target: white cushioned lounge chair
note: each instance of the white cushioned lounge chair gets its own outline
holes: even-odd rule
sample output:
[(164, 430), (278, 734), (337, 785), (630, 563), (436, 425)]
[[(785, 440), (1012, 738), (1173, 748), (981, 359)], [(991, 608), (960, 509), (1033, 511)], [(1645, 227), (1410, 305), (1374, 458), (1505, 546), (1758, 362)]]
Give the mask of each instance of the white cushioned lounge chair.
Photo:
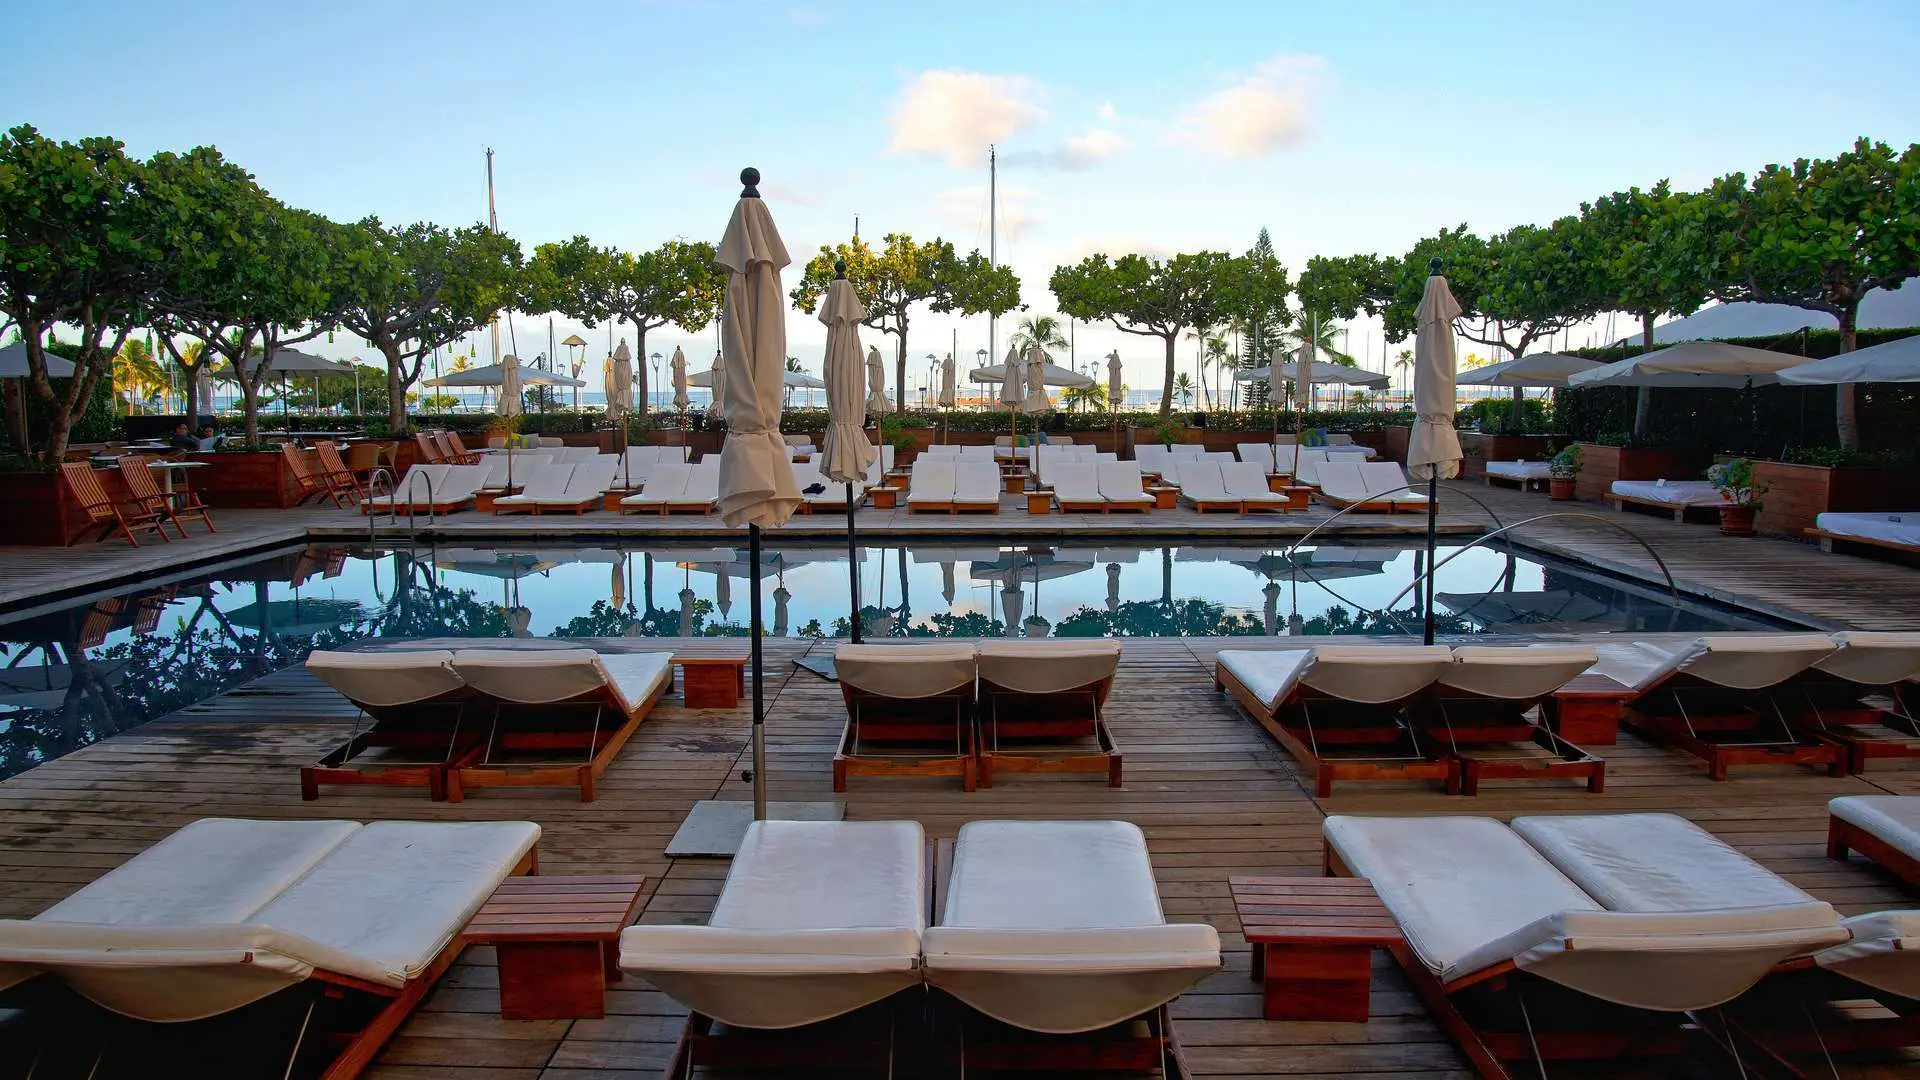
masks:
[(1142, 471), (1138, 463), (1133, 461), (1120, 461), (1116, 459), (1096, 461), (1098, 489), (1110, 512), (1116, 510), (1137, 510), (1149, 513), (1154, 505), (1154, 498), (1144, 490)]
[(957, 461), (921, 458), (915, 460), (911, 469), (906, 501), (910, 513), (927, 512), (952, 512)]
[(971, 511), (978, 512), (999, 513), (1002, 489), (999, 468), (984, 462), (962, 460), (954, 469), (954, 490), (950, 509), (955, 513)]
[(619, 502), (621, 513), (647, 512), (664, 514), (669, 500), (684, 494), (693, 467), (682, 463), (654, 464), (639, 492), (622, 498)]
[(1857, 851), (1911, 885), (1920, 888), (1920, 796), (1872, 795), (1836, 797), (1829, 802), (1829, 836), (1827, 852), (1829, 858), (1845, 862), (1849, 851)]
[(347, 652), (316, 650), (307, 657), (305, 668), (361, 709), (368, 722), (313, 765), (302, 767), (300, 776), (303, 800), (318, 799), (321, 786), (372, 784), (426, 787), (432, 800), (447, 798), (447, 769), (452, 762), (476, 745), (483, 731), (467, 713), (474, 696), (452, 664), (453, 653), (445, 650), (369, 650)]
[(1489, 461), (1485, 463), (1483, 476), (1486, 486), (1494, 486), (1494, 480), (1518, 484), (1522, 491), (1544, 487), (1551, 478), (1550, 462), (1517, 460), (1513, 461)]
[(1462, 795), (1476, 795), (1481, 780), (1570, 778), (1583, 781), (1592, 794), (1604, 791), (1604, 761), (1549, 729), (1545, 713), (1554, 693), (1586, 671), (1598, 660), (1592, 646), (1536, 643), (1524, 646), (1464, 646), (1452, 648), (1453, 662), (1443, 670), (1433, 691), (1412, 710), (1435, 750), (1459, 761)]
[(1104, 513), (1108, 510), (1107, 504), (1099, 489), (1097, 467), (1091, 462), (1056, 461), (1049, 464), (1044, 474), (1045, 482), (1051, 486), (1055, 504), (1063, 513), (1081, 511)]
[(1088, 772), (1104, 774), (1110, 787), (1122, 786), (1123, 761), (1101, 712), (1116, 676), (1122, 649), (1119, 641), (1091, 639), (998, 641), (987, 639), (977, 646), (981, 785), (990, 788), (995, 771), (1031, 771)]
[(1243, 462), (1224, 462), (1219, 467), (1223, 485), (1228, 495), (1240, 500), (1242, 511), (1265, 510), (1285, 511), (1291, 505), (1287, 496), (1271, 491), (1267, 479), (1267, 471), (1257, 463)]
[(499, 497), (493, 501), (492, 511), (495, 515), (523, 511), (535, 514), (543, 501), (564, 499), (576, 465), (556, 462), (532, 470), (518, 494)]
[(972, 644), (840, 645), (833, 656), (848, 716), (833, 764), (833, 790), (844, 791), (850, 775), (959, 776), (964, 791), (973, 791), (977, 777), (973, 717), (977, 668)]
[(1832, 636), (1836, 649), (1795, 680), (1792, 693), (1779, 694), (1780, 704), (1799, 728), (1847, 747), (1850, 772), (1865, 773), (1870, 759), (1920, 757), (1920, 720), (1913, 709), (1920, 704), (1920, 694), (1915, 694), (1915, 680), (1920, 680), (1920, 633), (1843, 631)]

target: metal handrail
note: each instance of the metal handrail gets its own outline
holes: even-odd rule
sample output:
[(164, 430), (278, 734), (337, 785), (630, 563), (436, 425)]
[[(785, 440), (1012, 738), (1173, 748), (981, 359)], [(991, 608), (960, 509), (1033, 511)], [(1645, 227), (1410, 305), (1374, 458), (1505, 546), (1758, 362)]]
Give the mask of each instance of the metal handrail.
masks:
[(1483, 535), (1460, 547), (1442, 559), (1437, 559), (1425, 572), (1389, 601), (1389, 606), (1403, 597), (1423, 580), (1463, 553), (1516, 528), (1548, 519), (1565, 517), (1584, 518), (1613, 527), (1626, 535), (1645, 550), (1661, 571), (1667, 583), (1673, 608), (1678, 612), (1681, 602), (1676, 581), (1664, 561), (1646, 540), (1621, 523), (1603, 515), (1580, 511), (1554, 511), (1502, 526)]
[[(1354, 503), (1340, 509), (1316, 525), (1287, 548), (1286, 555), (1290, 558), (1295, 550), (1309, 540), (1325, 527), (1341, 517), (1358, 509), (1363, 503)], [(1450, 491), (1449, 495), (1460, 495), (1479, 506), (1495, 524), (1497, 533), (1504, 528), (1498, 515), (1488, 504), (1466, 491)], [(1411, 483), (1393, 489), (1374, 493), (1374, 496), (1387, 496), (1403, 491), (1411, 491), (1417, 494), (1424, 494)]]
[(368, 501), (366, 509), (369, 526), (369, 548), (373, 547), (377, 544), (376, 515), (375, 510), (379, 491), (383, 483), (387, 493), (389, 520), (397, 522), (396, 510), (397, 502), (394, 489), (394, 479), (392, 473), (383, 466), (376, 466), (369, 473), (367, 484), (367, 493)]
[(422, 470), (409, 470), (406, 481), (406, 493), (408, 497), (408, 508), (409, 512), (407, 516), (409, 546), (413, 545), (416, 525), (413, 509), (413, 489), (415, 479), (425, 479), (427, 491), (427, 515), (429, 528), (434, 524), (435, 495), (433, 477)]

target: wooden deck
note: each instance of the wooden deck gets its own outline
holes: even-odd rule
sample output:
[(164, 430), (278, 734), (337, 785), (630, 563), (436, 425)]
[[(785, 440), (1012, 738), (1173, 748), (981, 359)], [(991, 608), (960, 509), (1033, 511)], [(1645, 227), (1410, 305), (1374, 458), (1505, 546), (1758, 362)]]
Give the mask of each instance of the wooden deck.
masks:
[[(1113, 791), (1092, 778), (1012, 774), (971, 795), (945, 780), (856, 780), (846, 794), (850, 819), (918, 819), (934, 837), (951, 837), (964, 821), (981, 818), (1127, 818), (1147, 832), (1167, 916), (1212, 921), (1227, 944), (1227, 967), (1174, 1004), (1179, 1035), (1199, 1076), (1451, 1080), (1471, 1075), (1395, 970), (1377, 955), (1369, 1024), (1264, 1023), (1227, 887), (1229, 875), (1313, 875), (1317, 868), (1325, 813), (1473, 813), (1670, 811), (1685, 814), (1847, 913), (1914, 903), (1905, 887), (1859, 861), (1841, 866), (1822, 857), (1826, 799), (1842, 793), (1920, 792), (1920, 769), (1878, 764), (1867, 778), (1831, 779), (1811, 771), (1748, 769), (1717, 785), (1691, 760), (1633, 740), (1608, 749), (1607, 793), (1589, 796), (1580, 787), (1491, 782), (1475, 800), (1408, 785), (1345, 785), (1332, 799), (1314, 801), (1280, 748), (1211, 688), (1208, 662), (1220, 639), (1129, 639), (1107, 714), (1127, 760), (1126, 787)], [(202, 816), (475, 819), (529, 818), (542, 824), (541, 861), (545, 873), (647, 874), (644, 922), (701, 922), (711, 909), (727, 863), (663, 858), (662, 847), (695, 800), (750, 797), (738, 775), (746, 751), (748, 709), (690, 712), (669, 696), (604, 776), (597, 803), (582, 805), (565, 792), (488, 790), (460, 804), (432, 804), (419, 794), (352, 788), (303, 805), (295, 774), (354, 721), (351, 707), (302, 671), (287, 671), (0, 783), (0, 916), (30, 916), (189, 821)], [(602, 1021), (501, 1021), (491, 948), (474, 948), (450, 973), (369, 1074), (384, 1080), (622, 1080), (659, 1074), (683, 1015), (664, 995), (629, 981), (612, 992)], [(837, 687), (790, 667), (794, 657), (832, 643), (768, 641), (769, 791), (775, 799), (829, 799), (829, 763), (843, 716)], [(593, 643), (608, 651), (667, 648), (686, 655), (741, 655), (746, 643), (731, 639), (617, 640)], [(1846, 1078), (1914, 1076), (1920, 1064), (1843, 1065)]]

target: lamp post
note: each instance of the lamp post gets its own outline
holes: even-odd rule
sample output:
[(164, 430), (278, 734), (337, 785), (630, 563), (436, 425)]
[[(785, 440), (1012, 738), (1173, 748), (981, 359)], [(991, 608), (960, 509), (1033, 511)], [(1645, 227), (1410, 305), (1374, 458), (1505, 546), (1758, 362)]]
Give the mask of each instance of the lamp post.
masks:
[[(650, 389), (649, 397), (661, 394), (661, 374), (662, 354), (656, 350), (650, 356), (653, 372), (653, 380)], [(652, 409), (651, 403), (646, 403), (646, 407), (650, 413)]]
[(982, 348), (976, 351), (977, 363), (977, 368), (985, 368), (989, 354), (987, 349)]

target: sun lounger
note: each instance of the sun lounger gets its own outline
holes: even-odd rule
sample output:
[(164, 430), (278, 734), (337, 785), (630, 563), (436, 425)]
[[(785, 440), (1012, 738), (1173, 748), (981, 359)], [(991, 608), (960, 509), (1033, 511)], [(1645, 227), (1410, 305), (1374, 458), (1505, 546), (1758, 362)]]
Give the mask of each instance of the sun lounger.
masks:
[(394, 481), (392, 491), (385, 495), (372, 495), (362, 503), (362, 513), (409, 513), (416, 498), (423, 507), (429, 504), (431, 490), (435, 495), (446, 486), (447, 475), (454, 466), (446, 464), (416, 464)]
[(1517, 484), (1522, 491), (1543, 488), (1551, 477), (1550, 463), (1545, 461), (1517, 461), (1487, 461), (1484, 467), (1484, 481), (1486, 486), (1493, 487), (1495, 480)]
[(1618, 511), (1624, 511), (1628, 505), (1647, 507), (1670, 513), (1675, 522), (1683, 521), (1689, 509), (1712, 509), (1724, 504), (1725, 500), (1709, 481), (1615, 480), (1604, 498)]
[(1402, 490), (1406, 483), (1404, 476), (1399, 474), (1397, 465), (1390, 462), (1380, 463), (1396, 475), (1377, 473), (1369, 475), (1367, 471), (1374, 463), (1334, 461), (1316, 465), (1320, 501), (1337, 508), (1350, 508), (1357, 512), (1374, 512), (1425, 511), (1425, 496)]
[[(1163, 1070), (1167, 1077), (1184, 1074), (1166, 1005), (1222, 966), (1218, 933), (1208, 923), (1168, 924), (1162, 912), (1145, 839), (1138, 827), (1125, 821), (971, 821), (960, 828), (947, 881), (938, 885), (945, 905), (923, 937), (926, 983), (966, 1007), (955, 1026), (960, 1072), (1044, 1068), (1057, 1073), (1074, 1069)], [(1032, 1036), (978, 1021), (975, 1013)]]
[(475, 695), (485, 699), (491, 720), (481, 743), (456, 761), (448, 776), (448, 800), (459, 801), (468, 788), (488, 786), (577, 786), (583, 803), (594, 800), (596, 782), (661, 697), (673, 686), (671, 653), (599, 653), (585, 649), (535, 650), (462, 649), (452, 655), (451, 665)]
[(1204, 446), (1197, 443), (1174, 443), (1167, 448), (1170, 456), (1199, 458), (1206, 453)]
[(1063, 513), (1081, 511), (1105, 513), (1109, 507), (1099, 490), (1097, 467), (1092, 463), (1058, 461), (1050, 465), (1044, 474), (1045, 480), (1052, 488), (1055, 503)]
[(1134, 458), (1143, 473), (1163, 476), (1163, 468), (1171, 456), (1166, 446), (1158, 443), (1144, 443), (1134, 445)]
[(522, 511), (536, 513), (542, 500), (556, 500), (564, 498), (576, 466), (557, 462), (536, 468), (528, 476), (525, 484), (518, 494), (496, 498), (491, 509), (494, 515)]
[(1310, 649), (1221, 651), (1216, 658), (1214, 688), (1231, 693), (1246, 711), (1314, 775), (1318, 796), (1330, 797), (1336, 780), (1438, 780), (1449, 793), (1459, 793), (1459, 765), (1455, 759), (1442, 756), (1406, 714), (1408, 707), (1453, 665), (1452, 651), (1444, 646), (1323, 646)]
[[(149, 511), (171, 523), (183, 539), (187, 536), (181, 518), (199, 518), (211, 533), (217, 531), (204, 504), (190, 491), (179, 487), (170, 492), (162, 490), (149, 463), (158, 459), (140, 455), (127, 455), (116, 459), (116, 466), (123, 482), (131, 496), (133, 505), (145, 511)], [(359, 494), (357, 486), (353, 484), (350, 474), (346, 474), (347, 491), (357, 501)]]
[(1136, 510), (1149, 513), (1154, 505), (1154, 497), (1145, 491), (1141, 470), (1137, 462), (1113, 460), (1096, 461), (1098, 489), (1110, 512), (1118, 510)]
[(1172, 479), (1179, 485), (1179, 496), (1197, 511), (1228, 510), (1244, 513), (1243, 500), (1227, 492), (1219, 465), (1215, 463), (1195, 460), (1183, 460), (1169, 466), (1174, 470)]
[(323, 785), (424, 786), (435, 801), (447, 798), (447, 769), (479, 744), (484, 730), (467, 711), (474, 696), (452, 664), (453, 653), (445, 650), (380, 650), (348, 652), (314, 650), (305, 662), (308, 671), (339, 692), (365, 714), (367, 725), (357, 727), (348, 739), (299, 772), (303, 800), (317, 800)]
[[(963, 453), (963, 446), (956, 444), (931, 444), (919, 453), (920, 458), (928, 460), (951, 460), (960, 458)], [(991, 453), (991, 447), (985, 448)]]
[(1275, 451), (1280, 472), (1291, 472), (1295, 485), (1319, 486), (1319, 469), (1330, 461), (1328, 451), (1323, 448), (1312, 448), (1295, 445), (1290, 447), (1282, 445)]
[(981, 786), (991, 787), (995, 772), (1091, 772), (1104, 774), (1110, 787), (1122, 786), (1122, 759), (1102, 714), (1118, 668), (1122, 645), (1111, 640), (1013, 641), (984, 640), (978, 647), (980, 771)]
[(1827, 854), (1830, 859), (1846, 861), (1849, 851), (1856, 851), (1911, 885), (1920, 888), (1920, 796), (1873, 795), (1837, 797), (1829, 802), (1829, 836)]
[(1840, 743), (1847, 748), (1849, 771), (1863, 773), (1872, 758), (1920, 757), (1920, 722), (1913, 709), (1920, 704), (1920, 694), (1914, 694), (1914, 680), (1920, 680), (1920, 633), (1847, 631), (1832, 635), (1836, 649), (1792, 682), (1791, 692), (1779, 694), (1779, 704), (1796, 726), (1814, 735)]
[(909, 513), (930, 512), (952, 512), (955, 476), (958, 462), (923, 459), (915, 460), (911, 468), (907, 498)]
[[(318, 1004), (271, 1049), (279, 1060), (253, 1062), (248, 1075), (354, 1078), (367, 1066), (461, 952), (459, 932), (507, 877), (532, 871), (540, 828), (529, 822), (439, 822), (257, 821), (214, 818), (195, 821), (31, 920), (0, 920), (0, 986), (38, 975), (60, 981), (101, 1006), (137, 1021), (174, 1025), (223, 1016), (301, 984), (311, 984)], [(192, 1061), (152, 1060), (139, 1024), (100, 1027), (96, 1070), (129, 1075), (196, 1075), (221, 1049), (172, 1036), (170, 1044), (194, 1046)], [(38, 1019), (43, 1030), (85, 1030), (48, 1015)]]
[(961, 460), (954, 469), (954, 491), (951, 506), (952, 513), (973, 512), (999, 513), (1002, 488), (1001, 476), (997, 467), (983, 462)]
[(1874, 512), (1827, 512), (1817, 513), (1814, 528), (1806, 530), (1806, 535), (1818, 540), (1823, 551), (1833, 552), (1835, 540), (1873, 546), (1911, 554), (1920, 553), (1920, 511)]
[(1275, 446), (1271, 442), (1238, 443), (1235, 450), (1240, 462), (1259, 465), (1265, 474), (1272, 474), (1276, 471), (1275, 462)]
[(719, 498), (719, 459), (716, 454), (709, 457), (691, 466), (684, 489), (668, 496), (664, 512), (668, 514), (679, 513), (712, 514)]
[(621, 513), (644, 512), (664, 514), (669, 500), (684, 494), (693, 467), (685, 464), (659, 464), (654, 466), (640, 492), (622, 498), (619, 503)]
[(1462, 795), (1476, 795), (1482, 779), (1530, 779), (1571, 778), (1583, 781), (1591, 793), (1604, 790), (1604, 761), (1549, 729), (1541, 720), (1541, 712), (1554, 693), (1598, 661), (1593, 647), (1538, 644), (1524, 646), (1466, 646), (1453, 648), (1453, 663), (1444, 668), (1433, 691), (1414, 706), (1413, 715), (1434, 749), (1459, 761)]
[[(1405, 935), (1391, 950), (1429, 1007), (1484, 1076), (1509, 1076), (1505, 1062), (1528, 1062), (1528, 1074), (1551, 1060), (1668, 1054), (1685, 1048), (1687, 1012), (1714, 1008), (1741, 995), (1788, 958), (1839, 943), (1846, 933), (1829, 905), (1797, 899), (1772, 906), (1705, 906), (1709, 898), (1761, 882), (1759, 878), (1705, 842), (1656, 823), (1584, 828), (1602, 850), (1616, 850), (1621, 836), (1651, 838), (1609, 867), (1599, 861), (1570, 863), (1599, 893), (1591, 894), (1554, 863), (1578, 855), (1578, 826), (1561, 836), (1542, 831), (1540, 845), (1493, 819), (1470, 817), (1372, 818), (1333, 816), (1323, 824), (1328, 869), (1368, 880)], [(1697, 869), (1677, 860), (1704, 851), (1708, 864)]]
[(1644, 643), (1598, 646), (1595, 672), (1609, 675), (1625, 688), (1615, 699), (1620, 708), (1619, 719), (1640, 731), (1649, 740), (1682, 749), (1706, 762), (1711, 779), (1724, 780), (1732, 764), (1795, 764), (1825, 767), (1831, 775), (1845, 775), (1849, 756), (1839, 744), (1804, 732), (1790, 721), (1788, 711), (1796, 698), (1795, 680), (1836, 649), (1830, 637), (1821, 634), (1751, 633), (1704, 636), (1672, 647)]
[(543, 453), (514, 451), (511, 455), (502, 453), (488, 455), (486, 463), (489, 472), (481, 491), (509, 493), (523, 486), (534, 471), (551, 463), (551, 455)]
[(100, 540), (104, 540), (116, 530), (134, 547), (140, 546), (133, 529), (155, 532), (163, 541), (171, 542), (158, 512), (136, 500), (117, 502), (108, 496), (99, 476), (88, 462), (67, 462), (60, 465), (62, 479), (80, 511), (88, 517), (91, 527), (101, 528)]
[(833, 764), (833, 790), (844, 792), (849, 775), (960, 776), (963, 790), (973, 791), (978, 776), (973, 735), (976, 665), (973, 645), (929, 644), (925, 645), (842, 645), (835, 649), (835, 664), (848, 716)]
[(1243, 512), (1255, 510), (1271, 510), (1284, 512), (1291, 505), (1288, 496), (1271, 491), (1267, 481), (1267, 472), (1258, 463), (1240, 462), (1226, 462), (1219, 465), (1222, 482), (1228, 495), (1240, 500)]
[(532, 510), (535, 515), (565, 511), (579, 513), (596, 508), (600, 505), (608, 489), (615, 483), (619, 462), (619, 458), (609, 455), (601, 455), (596, 460), (574, 466), (565, 488), (559, 494), (539, 497), (533, 502)]
[[(754, 1031), (791, 1030), (838, 1018), (910, 990), (906, 998), (918, 999), (921, 945), (929, 910), (926, 839), (919, 824), (909, 821), (761, 821), (750, 824), (706, 925), (647, 924), (625, 929), (620, 942), (620, 968), (643, 978), (691, 1010), (686, 1032), (664, 1075), (679, 1078), (710, 1059), (732, 1066), (768, 1065), (846, 1070), (873, 1067), (886, 1070), (891, 1060), (886, 1032), (880, 1033), (878, 1062), (852, 1055), (844, 1042), (821, 1048), (825, 1060), (808, 1061), (805, 1044), (792, 1037), (766, 1042), (757, 1058)], [(712, 1033), (715, 1021), (733, 1030), (726, 1037)]]

